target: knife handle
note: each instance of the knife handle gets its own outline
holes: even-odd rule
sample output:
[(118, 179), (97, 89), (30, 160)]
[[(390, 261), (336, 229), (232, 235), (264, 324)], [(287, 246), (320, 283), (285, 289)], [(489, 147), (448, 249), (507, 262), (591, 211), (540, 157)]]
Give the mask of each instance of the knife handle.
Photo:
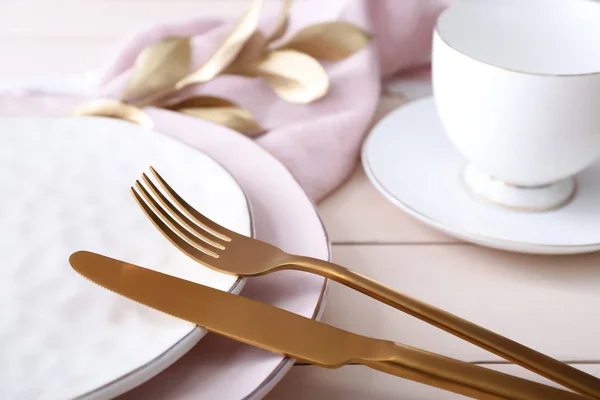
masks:
[(521, 366), (592, 399), (600, 400), (600, 379), (484, 328), (450, 313), (404, 294), (358, 273), (333, 263), (308, 257), (294, 256), (287, 260), (289, 267), (326, 277), (358, 291), (441, 329), (449, 333)]
[(585, 398), (578, 394), (545, 385), (443, 356), (392, 342), (377, 340), (384, 345), (376, 352), (381, 355), (370, 359), (358, 360), (361, 364), (377, 370), (477, 399), (534, 400), (581, 400)]

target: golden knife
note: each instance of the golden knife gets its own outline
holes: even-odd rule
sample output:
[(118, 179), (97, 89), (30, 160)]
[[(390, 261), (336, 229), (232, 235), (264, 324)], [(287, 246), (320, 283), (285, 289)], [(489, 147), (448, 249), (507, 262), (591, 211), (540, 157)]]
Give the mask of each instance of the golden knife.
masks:
[(69, 260), (73, 268), (81, 275), (107, 289), (152, 308), (204, 327), (208, 330), (251, 345), (323, 367), (336, 368), (354, 362), (394, 375), (478, 399), (541, 400), (584, 399), (580, 395), (541, 384), (389, 341), (360, 336), (295, 314), (272, 306), (104, 256), (86, 251), (73, 253)]
[(260, 276), (284, 270), (299, 270), (329, 278), (393, 307), (502, 357), (592, 399), (600, 400), (600, 379), (458, 316), (409, 296), (352, 270), (331, 262), (287, 253), (273, 245), (231, 231), (211, 220), (182, 199), (156, 170), (150, 167), (151, 172), (158, 183), (158, 187), (145, 173), (132, 188), (132, 193), (137, 203), (153, 224), (172, 244), (192, 259), (209, 268), (228, 274), (245, 277)]

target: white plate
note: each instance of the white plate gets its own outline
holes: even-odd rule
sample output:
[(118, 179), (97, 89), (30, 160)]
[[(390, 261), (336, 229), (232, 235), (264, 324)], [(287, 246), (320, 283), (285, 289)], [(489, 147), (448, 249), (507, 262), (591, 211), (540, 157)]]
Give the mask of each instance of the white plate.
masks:
[(94, 398), (112, 397), (146, 380), (171, 364), (200, 340), (205, 331), (191, 324), (131, 302), (107, 291), (82, 278), (69, 267), (68, 258), (73, 251), (84, 249), (94, 251), (224, 290), (241, 290), (241, 280), (204, 268), (185, 256), (163, 238), (138, 208), (129, 193), (129, 187), (150, 165), (155, 166), (184, 197), (214, 220), (242, 234), (250, 235), (250, 217), (244, 193), (230, 174), (211, 158), (167, 136), (121, 121), (99, 118), (0, 118), (0, 251), (3, 261), (0, 271), (0, 332), (1, 353), (0, 370), (0, 399), (68, 399), (94, 392)]
[(600, 250), (600, 214), (597, 209), (600, 202), (600, 161), (577, 176), (578, 190), (573, 200), (562, 208), (545, 212), (522, 212), (505, 209), (475, 197), (465, 188), (461, 179), (461, 169), (465, 166), (465, 161), (447, 138), (438, 118), (432, 97), (428, 97), (408, 104), (391, 113), (376, 125), (365, 142), (362, 153), (362, 159), (367, 175), (380, 192), (391, 201), (418, 219), (442, 231), (459, 238), (486, 246), (513, 251), (543, 254), (565, 254), (582, 253)]
[[(330, 255), (328, 238), (315, 207), (288, 170), (271, 155), (253, 141), (229, 129), (200, 120), (157, 109), (147, 109), (160, 131), (203, 151), (229, 170), (242, 187), (251, 205), (256, 237), (280, 247), (289, 252), (328, 260)], [(123, 399), (182, 400), (193, 399), (252, 400), (262, 398), (279, 382), (294, 363), (292, 359), (210, 334), (180, 360), (160, 374), (139, 387), (123, 395)], [(295, 271), (285, 271), (267, 276), (249, 279), (244, 287), (243, 295), (287, 310), (309, 318), (319, 318), (323, 310), (327, 280), (318, 276)], [(77, 101), (63, 95), (23, 94), (18, 90), (14, 93), (0, 93), (0, 115), (66, 115)], [(72, 80), (56, 79), (49, 82), (41, 80), (33, 86), (37, 91), (75, 93), (87, 90), (86, 85), (73, 85)], [(142, 382), (133, 374), (123, 379), (119, 387), (113, 386), (113, 396)], [(101, 389), (85, 399), (94, 400), (106, 398), (107, 392)], [(154, 361), (160, 364), (168, 354)]]

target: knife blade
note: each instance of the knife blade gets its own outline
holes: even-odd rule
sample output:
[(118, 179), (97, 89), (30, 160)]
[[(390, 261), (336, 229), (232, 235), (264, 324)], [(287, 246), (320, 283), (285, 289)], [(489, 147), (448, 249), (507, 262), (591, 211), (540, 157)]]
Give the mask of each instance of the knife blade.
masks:
[(107, 289), (135, 301), (178, 318), (203, 326), (209, 331), (270, 351), (278, 353), (322, 367), (336, 368), (353, 361), (378, 370), (475, 398), (484, 399), (538, 400), (547, 399), (584, 399), (579, 395), (442, 356), (392, 342), (359, 335), (262, 303), (91, 252), (80, 251), (72, 254), (69, 260), (73, 269), (86, 278)]

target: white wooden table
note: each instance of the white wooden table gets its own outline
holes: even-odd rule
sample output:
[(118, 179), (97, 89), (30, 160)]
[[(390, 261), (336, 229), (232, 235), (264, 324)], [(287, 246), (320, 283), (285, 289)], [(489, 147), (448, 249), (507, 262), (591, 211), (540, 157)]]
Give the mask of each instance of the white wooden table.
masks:
[[(351, 179), (319, 206), (333, 244), (333, 256), (335, 261), (384, 282), (397, 289), (441, 307), (576, 366), (600, 377), (600, 255), (560, 257), (539, 257), (504, 253), (458, 242), (417, 222), (389, 203), (370, 185), (361, 167), (357, 167)], [(223, 16), (239, 12), (247, 2), (243, 0), (162, 0), (98, 0), (8, 1), (0, 1), (0, 76), (18, 78), (81, 72), (98, 65), (122, 36), (138, 28), (157, 22), (175, 21), (199, 15)], [(543, 381), (524, 370), (410, 317), (332, 282), (323, 321), (359, 333), (393, 340), (521, 376)], [(459, 396), (353, 365), (336, 370), (326, 370), (307, 365), (296, 365), (267, 398), (272, 399), (453, 399)], [(378, 117), (402, 102), (398, 98), (383, 97)], [(275, 9), (278, 4), (270, 0), (266, 7)]]

